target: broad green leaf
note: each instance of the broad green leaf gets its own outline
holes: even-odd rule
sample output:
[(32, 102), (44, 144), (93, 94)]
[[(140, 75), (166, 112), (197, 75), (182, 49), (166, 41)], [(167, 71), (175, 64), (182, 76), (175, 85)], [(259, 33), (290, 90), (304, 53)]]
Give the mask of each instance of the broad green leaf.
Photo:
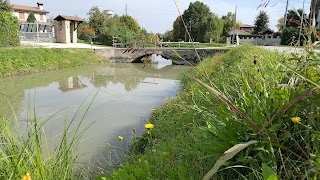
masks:
[(278, 180), (277, 175), (268, 165), (264, 164), (262, 164), (262, 173), (264, 180)]
[(223, 154), (217, 161), (213, 167), (203, 178), (203, 180), (209, 180), (217, 171), (226, 161), (232, 158), (238, 153), (250, 145), (253, 144), (257, 143), (259, 141), (253, 140), (246, 143), (238, 144), (229, 149), (223, 153)]

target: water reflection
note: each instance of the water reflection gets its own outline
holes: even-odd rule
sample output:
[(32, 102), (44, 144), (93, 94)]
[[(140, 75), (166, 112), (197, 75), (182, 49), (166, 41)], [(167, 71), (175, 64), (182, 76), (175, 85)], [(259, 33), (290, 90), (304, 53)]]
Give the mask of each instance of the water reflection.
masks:
[(74, 77), (70, 77), (65, 80), (63, 80), (59, 82), (59, 86), (58, 89), (60, 89), (63, 93), (82, 89), (87, 87), (86, 85), (82, 83), (79, 77), (75, 76)]
[[(13, 105), (13, 109), (22, 121), (28, 117), (28, 106), (35, 106), (37, 118), (41, 121), (46, 121), (50, 115), (51, 120), (46, 123), (44, 129), (48, 137), (53, 137), (60, 134), (63, 130), (65, 121), (70, 124), (79, 107), (83, 102), (84, 106), (80, 108), (80, 112), (74, 119), (74, 125), (70, 127), (73, 128), (80, 123), (88, 106), (97, 93), (97, 95), (82, 123), (80, 131), (89, 126), (90, 127), (85, 133), (76, 152), (85, 153), (89, 152), (90, 156), (85, 156), (82, 160), (83, 162), (98, 165), (117, 162), (127, 148), (132, 139), (132, 129), (137, 128), (137, 135), (141, 134), (144, 129), (143, 125), (150, 115), (152, 109), (163, 103), (167, 98), (174, 97), (179, 86), (178, 80), (180, 72), (187, 68), (182, 66), (165, 66), (159, 69), (155, 68), (143, 68), (143, 64), (110, 64), (99, 67), (82, 67), (18, 77), (4, 79), (0, 80), (0, 92), (7, 95)], [(124, 140), (120, 142), (117, 140), (119, 135), (123, 136)], [(106, 142), (111, 145), (117, 147), (116, 150), (107, 146)], [(57, 138), (52, 140), (51, 145), (53, 149)], [(110, 157), (110, 152), (114, 153)]]

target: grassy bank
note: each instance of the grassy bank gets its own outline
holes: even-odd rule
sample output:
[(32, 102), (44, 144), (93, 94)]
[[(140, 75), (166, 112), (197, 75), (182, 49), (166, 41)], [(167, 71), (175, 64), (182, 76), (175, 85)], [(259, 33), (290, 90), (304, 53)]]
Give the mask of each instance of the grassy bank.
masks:
[[(314, 86), (319, 86), (319, 72), (313, 64), (318, 59), (303, 61), (303, 57), (284, 62), (284, 56), (252, 46), (241, 46), (231, 50), (226, 54), (207, 59), (196, 68), (186, 72), (182, 80), (183, 89), (176, 98), (168, 102), (160, 108), (154, 111), (150, 120), (155, 126), (134, 142), (129, 155), (123, 164), (115, 171), (107, 179), (202, 179), (215, 164), (220, 156), (227, 150), (237, 144), (254, 140), (259, 141), (240, 152), (230, 160), (222, 164), (218, 171), (213, 174), (213, 179), (315, 179), (319, 178), (320, 162), (320, 130), (320, 112), (319, 108), (320, 94)], [(191, 76), (209, 85), (219, 92), (204, 87), (191, 78)], [(306, 78), (316, 83), (307, 82)], [(286, 63), (281, 66), (279, 62)], [(221, 93), (218, 97), (214, 94)], [(292, 67), (291, 71), (286, 67)], [(207, 74), (209, 78), (203, 78)]]
[(78, 66), (101, 62), (101, 58), (97, 57), (94, 52), (89, 49), (61, 49), (57, 48), (53, 49), (41, 48), (4, 48), (0, 50), (0, 78), (14, 75), (30, 73), (35, 72), (46, 71), (55, 69), (59, 69)]

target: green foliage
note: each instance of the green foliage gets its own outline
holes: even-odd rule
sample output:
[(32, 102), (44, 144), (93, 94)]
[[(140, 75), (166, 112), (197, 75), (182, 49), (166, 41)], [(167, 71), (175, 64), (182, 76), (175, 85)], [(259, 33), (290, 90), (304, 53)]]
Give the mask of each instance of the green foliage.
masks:
[(14, 16), (13, 16), (11, 12), (0, 11), (0, 47), (14, 46), (18, 46), (20, 44), (20, 40), (18, 34), (18, 19)]
[(222, 15), (222, 19), (224, 22), (223, 31), (222, 35), (226, 37), (229, 36), (229, 32), (234, 28), (235, 18), (234, 14), (232, 12), (228, 12), (227, 15), (223, 16)]
[(37, 21), (33, 12), (30, 12), (27, 19), (27, 22), (31, 23), (35, 23)]
[(289, 10), (287, 14), (287, 19), (286, 26), (289, 27), (296, 27), (296, 28), (300, 27), (301, 23), (302, 16), (304, 17), (303, 22), (305, 22), (306, 18), (306, 14), (303, 13), (303, 9), (297, 9), (299, 10), (292, 9), (294, 10)]
[(78, 28), (78, 38), (87, 42), (91, 42), (93, 37), (94, 37), (95, 32), (94, 31), (91, 27), (89, 27), (88, 23), (85, 22), (85, 23), (80, 24)]
[[(145, 37), (147, 36), (147, 32), (140, 27), (138, 23), (133, 17), (129, 16), (120, 16), (116, 15), (112, 17), (107, 17), (104, 13), (100, 11), (98, 7), (92, 7), (88, 13), (89, 17), (89, 27), (94, 30), (95, 34), (94, 41), (106, 45), (112, 45), (114, 38), (117, 42), (124, 43), (136, 42), (140, 41), (142, 36)], [(86, 29), (86, 36), (87, 38), (89, 34), (88, 29)], [(88, 39), (84, 37), (83, 39)]]
[(0, 12), (8, 12), (12, 11), (12, 9), (9, 3), (5, 0), (0, 0)]
[(177, 41), (186, 41), (187, 37), (186, 31), (183, 24), (182, 20), (180, 16), (178, 16), (174, 22), (173, 25), (173, 29), (172, 31), (174, 40)]
[(139, 33), (141, 29), (138, 23), (133, 17), (126, 15), (122, 16), (121, 16), (119, 20), (120, 20), (121, 24), (127, 28), (127, 29), (136, 33)]
[(88, 13), (89, 17), (89, 26), (94, 30), (97, 35), (101, 34), (101, 32), (106, 25), (106, 16), (101, 12), (97, 6), (93, 7), (92, 7)]
[(267, 11), (260, 11), (258, 15), (256, 17), (254, 25), (255, 26), (254, 28), (254, 32), (255, 34), (259, 34), (259, 32), (265, 29), (268, 29), (269, 18), (266, 12)]
[[(36, 110), (32, 109), (33, 115), (30, 111), (26, 118), (24, 121), (16, 119), (16, 114), (7, 117), (2, 114), (0, 116), (0, 147), (1, 151), (0, 156), (0, 179), (79, 179), (74, 169), (78, 155), (74, 151), (78, 146), (81, 136), (85, 130), (80, 131), (78, 130), (86, 115), (86, 111), (81, 119), (79, 124), (74, 124), (78, 114), (76, 113), (72, 119), (68, 124), (66, 118), (64, 121), (64, 129), (58, 137), (47, 137), (44, 131), (46, 122), (53, 120), (51, 116), (41, 122), (36, 116)], [(5, 106), (11, 106), (7, 104), (10, 100), (6, 99), (0, 105), (1, 110)], [(75, 126), (75, 129), (70, 129), (71, 125)], [(29, 178), (22, 178), (25, 176), (29, 176)], [(84, 110), (88, 110), (89, 106)], [(79, 107), (78, 112), (82, 107)]]
[[(248, 147), (240, 152), (222, 166), (212, 179), (309, 179), (319, 176), (318, 162), (320, 156), (319, 152), (320, 122), (319, 105), (320, 93), (314, 88), (310, 91), (313, 85), (307, 82), (306, 79), (320, 85), (319, 65), (318, 67), (320, 56), (308, 51), (308, 55), (294, 56), (287, 60), (285, 55), (272, 52), (248, 45), (235, 48), (225, 54), (216, 56), (205, 60), (195, 68), (188, 70), (182, 79), (183, 90), (178, 94), (177, 98), (170, 101), (160, 108), (154, 111), (150, 120), (156, 127), (152, 130), (152, 137), (147, 132), (134, 143), (129, 159), (116, 171), (112, 172), (109, 179), (201, 179), (213, 166), (219, 157), (227, 150), (237, 144), (257, 139), (257, 144)], [(208, 89), (199, 85), (190, 76), (194, 77), (207, 84), (221, 95), (217, 97)], [(300, 117), (302, 122), (296, 123), (292, 122), (292, 117)], [(248, 118), (256, 125), (249, 123)]]
[(42, 71), (47, 70), (59, 69), (78, 66), (92, 63), (96, 63), (102, 60), (96, 56), (95, 53), (88, 49), (54, 49), (32, 48), (12, 48), (10, 49), (0, 49), (0, 77), (4, 77), (19, 74)]
[(283, 30), (281, 38), (281, 44), (284, 45), (295, 45), (297, 43), (299, 34), (299, 29), (295, 27), (290, 26), (283, 29)]

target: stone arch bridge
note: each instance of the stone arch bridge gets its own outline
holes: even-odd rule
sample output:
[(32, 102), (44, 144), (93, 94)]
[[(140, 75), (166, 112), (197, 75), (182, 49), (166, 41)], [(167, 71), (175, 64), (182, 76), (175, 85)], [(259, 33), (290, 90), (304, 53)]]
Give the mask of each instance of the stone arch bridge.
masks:
[[(101, 57), (111, 60), (112, 62), (127, 63), (142, 63), (142, 58), (146, 55), (154, 55), (152, 54), (161, 55), (163, 58), (172, 60), (172, 63), (180, 65), (196, 64), (199, 62), (194, 48), (140, 48), (136, 49), (132, 48), (107, 48), (105, 49), (95, 49), (95, 53)], [(212, 56), (218, 53), (224, 53), (230, 49), (228, 48), (196, 48), (197, 51), (201, 59), (207, 57)]]

